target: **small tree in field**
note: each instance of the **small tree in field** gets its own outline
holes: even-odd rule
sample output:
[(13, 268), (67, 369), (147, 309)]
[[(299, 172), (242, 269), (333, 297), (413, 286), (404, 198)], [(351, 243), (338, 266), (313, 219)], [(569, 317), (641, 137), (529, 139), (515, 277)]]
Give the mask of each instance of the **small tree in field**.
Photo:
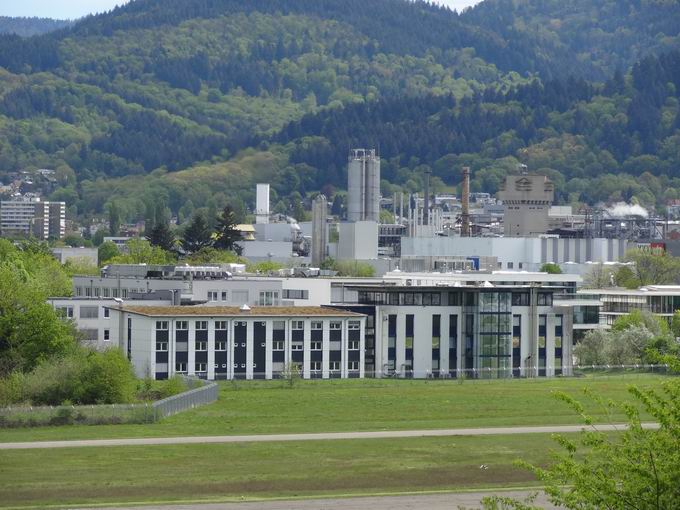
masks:
[(302, 375), (299, 363), (293, 363), (286, 364), (280, 374), (282, 379), (287, 382), (288, 388), (293, 388), (298, 380), (300, 380)]

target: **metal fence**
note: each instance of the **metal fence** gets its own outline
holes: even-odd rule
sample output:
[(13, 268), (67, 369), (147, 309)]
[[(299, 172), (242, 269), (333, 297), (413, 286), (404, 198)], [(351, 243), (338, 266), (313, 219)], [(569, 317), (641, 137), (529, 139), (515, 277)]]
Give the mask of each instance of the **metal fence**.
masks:
[(86, 405), (74, 406), (28, 406), (0, 408), (0, 428), (9, 428), (32, 427), (55, 425), (88, 425), (149, 423), (155, 421), (155, 412), (151, 403), (145, 404)]
[[(403, 364), (399, 368), (391, 369), (386, 366), (381, 370), (364, 370), (363, 379), (459, 379), (472, 380), (503, 379), (517, 379), (548, 380), (554, 378), (562, 378), (592, 376), (618, 376), (654, 374), (659, 375), (673, 375), (666, 364), (614, 364), (602, 365), (526, 366), (501, 368), (493, 367), (468, 368), (440, 370), (412, 370), (409, 365)], [(358, 379), (362, 373), (358, 370), (348, 370), (344, 372), (337, 370), (301, 370), (293, 373), (283, 371), (257, 372), (250, 374), (240, 373), (230, 377), (225, 374), (215, 373), (215, 380), (237, 382), (247, 380), (276, 380)]]
[[(9, 428), (32, 427), (55, 425), (90, 425), (113, 424), (132, 424), (151, 423), (186, 410), (217, 401), (218, 395), (218, 385), (214, 383), (208, 383), (179, 394), (152, 403), (136, 404), (95, 405), (77, 406), (29, 406), (0, 408), (0, 428)], [(187, 380), (188, 387), (203, 383), (196, 380)]]
[(154, 419), (156, 420), (176, 414), (183, 411), (217, 401), (219, 388), (217, 384), (213, 382), (177, 395), (173, 396), (157, 401), (152, 404), (154, 411)]

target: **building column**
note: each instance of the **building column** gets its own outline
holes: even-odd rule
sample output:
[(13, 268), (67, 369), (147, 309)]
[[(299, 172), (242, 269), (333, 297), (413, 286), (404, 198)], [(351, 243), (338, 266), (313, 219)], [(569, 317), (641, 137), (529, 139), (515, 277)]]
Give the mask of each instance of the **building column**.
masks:
[(187, 368), (187, 375), (191, 376), (195, 376), (195, 335), (196, 327), (195, 320), (188, 320), (188, 345)]
[(215, 380), (215, 321), (211, 318), (208, 322), (208, 342), (207, 365), (207, 376), (206, 376), (208, 380)]
[(265, 354), (265, 379), (273, 379), (273, 371), (272, 367), (273, 363), (273, 320), (270, 319), (266, 321)]
[(328, 379), (329, 377), (330, 339), (330, 320), (327, 319), (323, 321), (322, 348), (322, 379)]
[(311, 319), (307, 317), (304, 321), (303, 342), (303, 357), (302, 378), (306, 379), (310, 379), (311, 371), (310, 359), (311, 355)]
[(253, 379), (253, 372), (254, 354), (253, 350), (254, 346), (254, 320), (250, 319), (246, 319), (246, 363), (246, 379), (248, 380)]

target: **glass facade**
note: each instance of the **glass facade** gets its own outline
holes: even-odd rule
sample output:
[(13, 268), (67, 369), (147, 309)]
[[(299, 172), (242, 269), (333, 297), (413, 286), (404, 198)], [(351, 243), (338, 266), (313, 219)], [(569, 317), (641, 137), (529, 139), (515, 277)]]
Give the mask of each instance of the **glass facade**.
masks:
[(478, 309), (479, 315), (478, 347), (479, 365), (481, 377), (510, 377), (511, 357), (512, 317), (512, 294), (508, 292), (494, 292), (480, 292)]

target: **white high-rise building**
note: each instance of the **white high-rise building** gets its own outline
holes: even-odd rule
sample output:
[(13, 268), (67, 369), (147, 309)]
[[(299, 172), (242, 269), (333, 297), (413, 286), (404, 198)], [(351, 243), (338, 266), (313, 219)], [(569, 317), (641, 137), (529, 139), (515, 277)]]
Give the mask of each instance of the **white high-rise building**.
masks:
[(348, 168), (348, 195), (347, 218), (349, 222), (366, 221), (372, 221), (379, 222), (380, 204), (380, 160), (375, 150), (355, 149), (350, 152)]
[(0, 234), (4, 237), (27, 237), (32, 234), (40, 240), (55, 239), (62, 239), (65, 235), (65, 202), (42, 202), (38, 197), (30, 197), (17, 200), (5, 201), (0, 202)]

